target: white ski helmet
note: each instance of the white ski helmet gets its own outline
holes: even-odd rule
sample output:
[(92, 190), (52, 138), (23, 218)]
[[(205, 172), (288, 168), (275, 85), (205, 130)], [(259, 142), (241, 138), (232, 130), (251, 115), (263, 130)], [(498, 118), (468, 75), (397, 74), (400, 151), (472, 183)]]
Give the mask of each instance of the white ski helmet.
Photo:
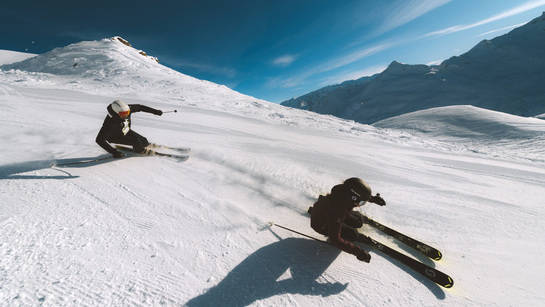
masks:
[(122, 118), (123, 118), (127, 117), (130, 113), (130, 108), (124, 101), (120, 100), (116, 100), (110, 105), (112, 106), (112, 110), (116, 113)]

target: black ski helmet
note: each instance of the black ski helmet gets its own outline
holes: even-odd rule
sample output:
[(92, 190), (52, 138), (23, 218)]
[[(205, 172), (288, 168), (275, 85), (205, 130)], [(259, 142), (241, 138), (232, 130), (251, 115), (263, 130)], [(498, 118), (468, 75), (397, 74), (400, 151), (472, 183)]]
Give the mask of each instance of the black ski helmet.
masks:
[(343, 184), (348, 190), (353, 201), (357, 203), (360, 206), (364, 205), (368, 201), (372, 195), (372, 191), (370, 186), (366, 182), (359, 178), (354, 177), (344, 180)]

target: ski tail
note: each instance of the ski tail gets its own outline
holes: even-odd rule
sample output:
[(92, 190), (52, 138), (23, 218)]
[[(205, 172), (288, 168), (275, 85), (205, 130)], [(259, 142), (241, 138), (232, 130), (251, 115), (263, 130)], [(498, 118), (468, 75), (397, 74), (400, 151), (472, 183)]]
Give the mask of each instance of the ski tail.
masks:
[(84, 164), (88, 164), (102, 161), (106, 160), (115, 159), (112, 157), (102, 157), (104, 158), (88, 159), (79, 161), (67, 162), (60, 162), (62, 163), (55, 162), (50, 165), (50, 167), (62, 167), (76, 165)]
[[(189, 157), (188, 153), (173, 154), (169, 153), (165, 153), (156, 151), (147, 147), (144, 151), (145, 152), (139, 153), (143, 155), (156, 156), (161, 156), (175, 158), (181, 161), (184, 161), (189, 159)], [(120, 144), (116, 145), (116, 148), (126, 151), (133, 151), (133, 147), (125, 145), (118, 145)]]
[(150, 149), (161, 148), (166, 149), (173, 150), (181, 152), (188, 153), (192, 150), (191, 149), (190, 147), (175, 147), (167, 146), (159, 144), (153, 143), (151, 143), (146, 147)]
[(184, 155), (172, 154), (159, 152), (153, 151), (155, 152), (148, 154), (151, 155), (163, 156), (165, 157), (176, 158), (176, 159), (181, 161), (185, 161), (189, 159), (189, 155)]

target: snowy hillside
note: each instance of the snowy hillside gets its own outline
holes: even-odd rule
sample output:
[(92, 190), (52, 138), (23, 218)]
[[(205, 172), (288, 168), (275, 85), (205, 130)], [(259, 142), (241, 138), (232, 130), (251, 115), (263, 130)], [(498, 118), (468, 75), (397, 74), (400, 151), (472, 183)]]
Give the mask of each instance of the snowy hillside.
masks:
[(545, 145), (545, 124), (543, 120), (532, 118), (527, 118), (499, 112), (482, 109), (471, 106), (451, 106), (447, 107), (435, 108), (402, 115), (377, 122), (372, 126), (395, 129), (424, 138), (430, 138), (437, 140), (454, 149), (462, 149), (477, 152), (485, 153), (492, 156), (510, 159), (526, 159), (543, 163), (545, 159), (543, 152)]
[(39, 87), (75, 90), (93, 94), (99, 88), (101, 93), (114, 96), (119, 98), (130, 97), (137, 91), (141, 97), (159, 102), (166, 99), (170, 101), (183, 103), (191, 99), (190, 103), (196, 105), (212, 100), (219, 99), (226, 100), (234, 97), (247, 101), (256, 99), (251, 97), (244, 97), (224, 86), (201, 80), (185, 75), (159, 64), (157, 59), (140, 50), (135, 49), (125, 40), (118, 36), (98, 41), (83, 42), (56, 49), (44, 54), (13, 64), (0, 66), (8, 81), (34, 84)]
[[(411, 125), (402, 117), (370, 126), (264, 102), (220, 86), (176, 73), (116, 39), (70, 45), (13, 65), (0, 67), (0, 136), (4, 142), (0, 154), (0, 306), (316, 306), (542, 306), (545, 300), (540, 281), (545, 272), (539, 256), (545, 253), (542, 234), (545, 230), (545, 171), (543, 139), (544, 121), (510, 116), (463, 106), (410, 115)], [(440, 249), (444, 256), (440, 262), (423, 259), (394, 241), (365, 226), (361, 231), (454, 277), (454, 288), (443, 289), (378, 251), (370, 250), (373, 259), (368, 265), (337, 249), (267, 224), (271, 221), (324, 240), (310, 228), (306, 208), (334, 185), (351, 176), (362, 177), (387, 200), (388, 206), (365, 205), (362, 210), (369, 216)], [(159, 116), (142, 113), (133, 114), (133, 128), (156, 143), (192, 147), (190, 159), (182, 163), (172, 158), (135, 156), (67, 167), (50, 165), (109, 156), (94, 141), (106, 114), (106, 106), (116, 98), (165, 110), (179, 110)], [(511, 131), (498, 152), (491, 152), (495, 131), (500, 128)], [(451, 115), (465, 113), (466, 123), (446, 121)], [(518, 158), (526, 148), (534, 150)]]
[(0, 50), (0, 65), (9, 64), (22, 61), (35, 56), (35, 54), (31, 54), (27, 53), (19, 52), (4, 50)]
[(407, 113), (430, 108), (453, 105), (471, 105), (521, 116), (536, 116), (545, 113), (545, 93), (542, 86), (545, 82), (545, 75), (541, 72), (545, 70), (545, 14), (520, 27), (504, 35), (491, 40), (485, 40), (463, 55), (451, 58), (436, 66), (402, 64), (395, 61), (383, 72), (369, 82), (341, 87), (334, 91), (317, 91), (282, 103), (282, 105), (313, 111), (323, 114), (330, 114), (364, 123), (372, 123), (387, 118)]

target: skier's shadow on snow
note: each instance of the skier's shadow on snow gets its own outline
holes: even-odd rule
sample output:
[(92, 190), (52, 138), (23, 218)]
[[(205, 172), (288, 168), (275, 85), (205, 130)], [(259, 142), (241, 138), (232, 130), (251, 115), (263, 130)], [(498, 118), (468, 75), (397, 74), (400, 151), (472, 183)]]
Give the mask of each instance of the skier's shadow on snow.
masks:
[[(78, 176), (74, 176), (64, 169), (69, 168), (77, 168), (88, 167), (108, 162), (112, 160), (95, 161), (87, 163), (82, 163), (82, 162), (109, 157), (106, 155), (102, 155), (97, 157), (72, 158), (68, 159), (48, 160), (42, 160), (30, 161), (5, 165), (0, 165), (0, 180), (5, 179), (72, 179), (80, 177)], [(45, 170), (47, 169), (53, 170), (44, 174), (25, 174), (36, 171)]]
[(298, 238), (287, 238), (261, 248), (252, 254), (231, 271), (218, 285), (209, 289), (203, 294), (188, 301), (186, 306), (247, 306), (256, 301), (282, 294), (294, 294), (327, 296), (341, 293), (347, 288), (348, 284), (322, 282), (316, 281), (339, 255), (341, 251), (313, 240)]

